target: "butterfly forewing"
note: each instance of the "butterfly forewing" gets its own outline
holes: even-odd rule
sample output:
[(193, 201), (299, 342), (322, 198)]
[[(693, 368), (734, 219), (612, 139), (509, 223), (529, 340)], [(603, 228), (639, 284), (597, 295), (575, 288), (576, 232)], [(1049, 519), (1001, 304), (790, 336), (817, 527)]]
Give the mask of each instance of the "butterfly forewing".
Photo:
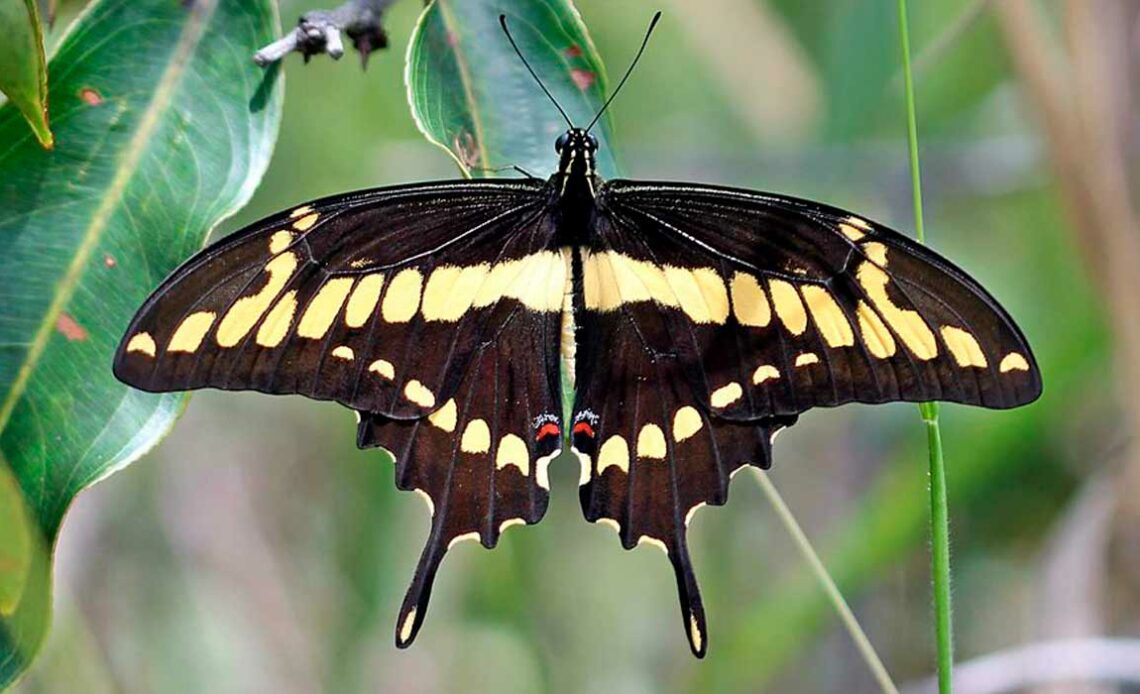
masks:
[[(722, 419), (750, 420), (850, 402), (943, 400), (1003, 409), (1032, 401), (1040, 394), (1040, 379), (1027, 343), (1009, 316), (983, 288), (942, 257), (886, 228), (850, 214), (815, 203), (730, 189), (613, 181), (598, 195), (600, 208), (594, 305), (607, 312), (627, 303), (640, 307), (629, 315), (651, 349), (677, 354), (701, 404)], [(591, 264), (586, 261), (586, 305), (590, 308)]]
[(160, 391), (202, 388), (251, 389), (269, 393), (297, 393), (396, 418), (415, 418), (433, 411), (452, 396), (468, 360), (483, 342), (493, 338), (520, 307), (557, 317), (569, 268), (565, 255), (551, 245), (554, 227), (537, 188), (526, 184), (461, 183), (375, 191), (306, 205), (235, 234), (195, 256), (159, 288), (132, 322), (115, 361), (116, 375), (137, 388)]
[(461, 540), (476, 540), (491, 548), (511, 525), (538, 522), (549, 499), (546, 465), (560, 452), (562, 433), (558, 361), (562, 308), (571, 265), (570, 251), (556, 246), (555, 227), (542, 184), (459, 182), (374, 191), (315, 202), (260, 222), (209, 247), (173, 274), (144, 305), (128, 330), (115, 360), (118, 378), (143, 389), (159, 391), (211, 387), (297, 394), (337, 401), (360, 412), (358, 445), (387, 447), (395, 456), (397, 486), (423, 494), (432, 513), (432, 528), (398, 622), (397, 645), (409, 646), (423, 622), (435, 572), (448, 549)]

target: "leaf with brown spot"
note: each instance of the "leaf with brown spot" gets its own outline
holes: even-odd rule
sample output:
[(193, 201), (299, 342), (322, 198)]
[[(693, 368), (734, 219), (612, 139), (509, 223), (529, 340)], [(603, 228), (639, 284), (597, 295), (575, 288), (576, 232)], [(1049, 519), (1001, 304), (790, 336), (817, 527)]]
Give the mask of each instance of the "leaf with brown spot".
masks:
[[(424, 9), (411, 39), (406, 72), (409, 100), (418, 126), (429, 140), (449, 151), (465, 174), (480, 177), (517, 166), (545, 179), (557, 162), (552, 143), (568, 126), (528, 73), (502, 32), (497, 18), (504, 13), (515, 40), (540, 78), (576, 124), (583, 126), (594, 117), (606, 93), (605, 69), (578, 13), (568, 0), (435, 0)], [(603, 177), (614, 177), (617, 172), (608, 119), (604, 117), (592, 130), (600, 142), (597, 165)], [(567, 70), (567, 56), (574, 60), (574, 70)]]
[(82, 341), (87, 339), (89, 333), (67, 313), (61, 313), (56, 322), (56, 327), (57, 331), (70, 341)]
[(14, 496), (0, 479), (0, 690), (26, 669), (42, 641), (49, 615), (50, 556), (64, 514), (78, 491), (141, 456), (164, 434), (186, 400), (182, 394), (155, 396), (130, 389), (115, 380), (110, 370), (114, 348), (136, 308), (165, 275), (202, 243), (210, 229), (245, 203), (267, 165), (279, 122), (280, 96), (276, 72), (264, 73), (248, 59), (249, 48), (272, 41), (278, 21), (272, 0), (200, 0), (188, 9), (168, 0), (94, 0), (60, 44), (51, 66), (56, 148), (47, 153), (27, 132), (24, 115), (13, 100), (0, 108), (0, 238), (20, 240), (7, 248), (0, 269), (0, 457), (31, 526), (27, 533), (13, 532)]

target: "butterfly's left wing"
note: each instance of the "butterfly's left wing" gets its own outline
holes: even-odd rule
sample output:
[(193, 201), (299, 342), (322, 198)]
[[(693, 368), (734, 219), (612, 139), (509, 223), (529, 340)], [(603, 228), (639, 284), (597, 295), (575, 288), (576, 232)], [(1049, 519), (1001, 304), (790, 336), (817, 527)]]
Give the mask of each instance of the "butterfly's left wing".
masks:
[(546, 465), (562, 445), (558, 355), (563, 299), (570, 265), (568, 252), (555, 247), (555, 229), (543, 183), (531, 181), (456, 181), (377, 189), (319, 200), (257, 222), (208, 247), (175, 271), (152, 295), (131, 322), (114, 361), (115, 374), (126, 383), (153, 392), (210, 387), (330, 399), (363, 413), (358, 436), (361, 447), (383, 445), (394, 453), (398, 488), (424, 494), (432, 511), (432, 529), (398, 622), (397, 645), (408, 646), (422, 625), (435, 571), (451, 544), (468, 538), (493, 548), (506, 526), (539, 521), (547, 506)]
[(581, 500), (588, 519), (615, 522), (627, 548), (646, 541), (666, 549), (676, 571), (686, 629), (695, 654), (707, 649), (707, 635), (685, 543), (686, 520), (700, 505), (725, 503), (729, 476), (746, 463), (768, 467), (771, 435), (808, 408), (858, 402), (946, 400), (995, 408), (1014, 407), (1037, 398), (1042, 385), (1030, 348), (1011, 318), (978, 283), (941, 256), (880, 225), (817, 203), (735, 189), (611, 180), (600, 189), (593, 246), (582, 250), (582, 297), (574, 316), (579, 325), (578, 384), (572, 429), (574, 449), (583, 457)]

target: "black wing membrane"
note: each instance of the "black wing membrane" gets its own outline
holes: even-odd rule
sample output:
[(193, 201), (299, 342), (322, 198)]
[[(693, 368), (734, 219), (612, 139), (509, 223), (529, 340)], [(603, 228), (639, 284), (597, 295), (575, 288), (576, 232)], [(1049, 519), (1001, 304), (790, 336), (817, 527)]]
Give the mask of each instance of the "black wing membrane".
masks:
[[(607, 312), (626, 304), (645, 304), (631, 315), (648, 349), (675, 357), (683, 366), (700, 405), (721, 419), (749, 421), (851, 402), (948, 401), (994, 408), (1010, 408), (1033, 401), (1041, 393), (1041, 379), (1028, 343), (1005, 310), (975, 280), (938, 254), (881, 225), (818, 203), (725, 188), (613, 181), (599, 193), (601, 250), (586, 265), (586, 304)], [(612, 279), (619, 270), (630, 277)], [(591, 298), (591, 269), (596, 280)]]
[(1040, 395), (1040, 377), (1026, 341), (1003, 309), (973, 280), (940, 256), (892, 231), (851, 214), (806, 201), (721, 188), (612, 181), (601, 187), (594, 245), (581, 251), (581, 289), (574, 317), (580, 329), (572, 443), (584, 466), (580, 499), (587, 519), (614, 524), (626, 549), (645, 542), (663, 548), (674, 566), (685, 627), (694, 653), (701, 657), (709, 645), (704, 615), (685, 540), (688, 522), (699, 507), (726, 503), (730, 476), (746, 464), (768, 468), (773, 435), (810, 407), (865, 402), (948, 400), (1003, 409), (1028, 402)]
[(547, 194), (539, 183), (468, 181), (381, 189), (317, 201), (263, 220), (208, 247), (172, 274), (151, 296), (133, 320), (115, 356), (114, 373), (126, 383), (152, 392), (202, 388), (247, 389), (337, 401), (360, 412), (359, 446), (385, 446), (395, 455), (398, 488), (422, 492), (432, 511), (432, 530), (396, 628), (397, 645), (409, 646), (424, 620), (432, 579), (446, 550), (457, 541), (472, 539), (492, 548), (506, 526), (539, 521), (547, 506), (546, 464), (557, 454), (562, 438), (559, 373), (559, 330), (571, 254), (554, 246), (555, 223), (548, 214)]
[(579, 497), (587, 520), (613, 526), (626, 550), (645, 544), (664, 550), (672, 565), (678, 589), (683, 624), (693, 653), (703, 658), (709, 643), (705, 614), (686, 541), (687, 528), (694, 514), (705, 505), (725, 505), (731, 476), (749, 463), (765, 468), (770, 467), (771, 441), (777, 431), (794, 423), (795, 417), (772, 417), (745, 424), (716, 419), (697, 405), (678, 360), (648, 351), (638, 330), (637, 313), (645, 308), (631, 305), (615, 312), (576, 311), (580, 347), (576, 359), (577, 386), (571, 444), (583, 467)]
[(432, 528), (397, 620), (396, 643), (402, 648), (411, 644), (424, 620), (435, 574), (446, 552), (457, 543), (470, 539), (492, 549), (508, 526), (538, 523), (547, 509), (549, 487), (547, 466), (561, 451), (562, 435), (557, 330), (544, 315), (519, 310), (501, 330), (498, 338), (476, 352), (453, 399), (444, 408), (423, 420), (402, 421), (363, 412), (358, 431), (358, 445), (363, 448), (382, 445), (396, 457), (396, 481), (398, 488), (422, 493), (432, 512)]
[(554, 229), (537, 184), (457, 182), (374, 190), (311, 203), (254, 224), (206, 248), (179, 268), (153, 293), (134, 318), (115, 357), (115, 373), (124, 382), (147, 391), (189, 390), (206, 387), (303, 395), (394, 418), (414, 419), (429, 414), (451, 397), (472, 354), (489, 335), (495, 335), (520, 305), (547, 313), (560, 311), (567, 261), (551, 245)]

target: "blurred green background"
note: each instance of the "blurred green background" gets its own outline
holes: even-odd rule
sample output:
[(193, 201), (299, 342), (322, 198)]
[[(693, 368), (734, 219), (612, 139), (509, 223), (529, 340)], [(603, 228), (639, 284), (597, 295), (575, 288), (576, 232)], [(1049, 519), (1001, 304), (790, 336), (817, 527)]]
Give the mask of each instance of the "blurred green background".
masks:
[[(398, 653), (393, 644), (394, 618), (430, 523), (422, 501), (394, 490), (392, 470), (377, 452), (356, 451), (354, 417), (334, 404), (207, 391), (195, 396), (173, 433), (148, 457), (80, 496), (68, 517), (58, 547), (55, 625), (42, 656), (16, 692), (370, 691), (425, 692), (876, 691), (872, 678), (750, 475), (738, 476), (729, 506), (699, 514), (689, 540), (709, 613), (710, 654), (703, 662), (690, 657), (678, 619), (673, 574), (656, 550), (623, 552), (609, 529), (584, 523), (578, 506), (576, 465), (553, 466), (551, 511), (539, 526), (508, 532), (494, 553), (466, 543), (450, 553), (437, 582), (429, 618), (413, 649)], [(1132, 439), (1139, 354), (1131, 326), (1138, 296), (1124, 291), (1140, 278), (1140, 259), (1113, 251), (1134, 248), (1134, 158), (1137, 5), (1123, 0), (1057, 2), (925, 0), (911, 5), (929, 242), (981, 280), (1019, 320), (1045, 372), (1045, 396), (1033, 406), (1006, 413), (943, 407), (943, 427), (950, 482), (957, 654), (963, 662), (1052, 639), (1140, 633), (1140, 460)], [(760, 188), (834, 203), (909, 233), (912, 223), (894, 2), (887, 0), (663, 0), (657, 3), (577, 0), (613, 80), (624, 69), (654, 9), (666, 13), (643, 62), (612, 110), (619, 160), (630, 177), (704, 181)], [(896, 681), (919, 690), (933, 671), (924, 432), (914, 405), (812, 411), (778, 441), (771, 476), (812, 538)], [(409, 114), (403, 83), (403, 53), (421, 3), (401, 0), (386, 17), (392, 45), (362, 73), (353, 53), (342, 60), (288, 58), (284, 122), (273, 163), (253, 201), (220, 234), (303, 200), (353, 189), (457, 175), (451, 159), (420, 137)], [(281, 4), (286, 24), (313, 4), (288, 0)]]

